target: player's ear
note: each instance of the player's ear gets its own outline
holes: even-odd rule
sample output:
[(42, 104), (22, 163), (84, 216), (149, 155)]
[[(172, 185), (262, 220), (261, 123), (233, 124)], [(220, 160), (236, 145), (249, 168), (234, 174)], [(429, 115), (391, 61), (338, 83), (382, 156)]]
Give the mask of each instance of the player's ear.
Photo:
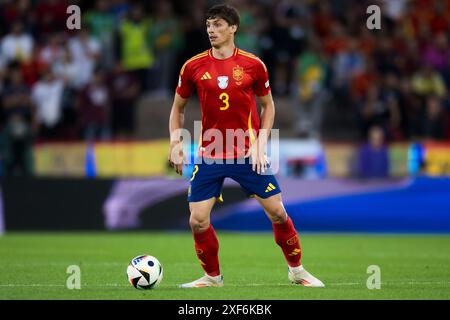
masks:
[(230, 28), (231, 26), (231, 30), (233, 34), (236, 33), (238, 27), (236, 26), (238, 25), (231, 25)]

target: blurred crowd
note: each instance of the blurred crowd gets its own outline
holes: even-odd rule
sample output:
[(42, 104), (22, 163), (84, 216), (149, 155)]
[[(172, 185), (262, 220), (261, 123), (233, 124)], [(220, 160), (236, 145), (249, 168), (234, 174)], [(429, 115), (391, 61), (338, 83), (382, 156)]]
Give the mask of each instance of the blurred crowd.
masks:
[[(197, 0), (187, 1), (75, 0), (2, 0), (0, 4), (0, 121), (2, 160), (7, 168), (14, 154), (14, 165), (25, 168), (31, 142), (52, 140), (107, 139), (133, 138), (135, 131), (135, 111), (138, 100), (144, 96), (171, 99), (180, 68), (184, 61), (210, 46), (205, 32), (204, 15), (207, 9), (220, 1)], [(450, 139), (450, 101), (449, 97), (450, 71), (450, 0), (335, 0), (235, 0), (227, 2), (240, 9), (241, 25), (236, 40), (239, 47), (260, 56), (269, 68), (273, 94), (290, 99), (294, 114), (298, 116), (297, 131), (313, 136), (320, 136), (324, 115), (330, 111), (351, 114), (360, 130), (360, 137), (365, 140), (373, 127), (381, 128), (385, 140), (400, 141), (419, 138), (441, 140)], [(373, 3), (381, 6), (381, 30), (368, 30), (366, 8)], [(67, 30), (67, 6), (76, 3), (81, 9), (81, 30)], [(336, 108), (327, 108), (332, 103)]]
[[(320, 133), (321, 120), (328, 104), (335, 104), (337, 112), (352, 114), (360, 130), (361, 138), (367, 138), (371, 127), (381, 127), (387, 141), (398, 141), (420, 138), (440, 140), (450, 139), (450, 106), (449, 102), (450, 66), (450, 2), (439, 0), (386, 0), (382, 1), (321, 1), (311, 7), (300, 1), (280, 2), (277, 12), (282, 12), (279, 25), (288, 27), (290, 39), (284, 43), (297, 43), (299, 49), (287, 48), (283, 51), (273, 51), (275, 55), (292, 53), (286, 63), (288, 71), (283, 90), (290, 90), (299, 110), (304, 110), (300, 115), (300, 122), (310, 119), (309, 124), (313, 133)], [(369, 16), (366, 11), (367, 6), (375, 3), (381, 7), (381, 30), (369, 30), (364, 22)], [(284, 85), (277, 80), (276, 85)], [(297, 19), (291, 20), (292, 15)]]

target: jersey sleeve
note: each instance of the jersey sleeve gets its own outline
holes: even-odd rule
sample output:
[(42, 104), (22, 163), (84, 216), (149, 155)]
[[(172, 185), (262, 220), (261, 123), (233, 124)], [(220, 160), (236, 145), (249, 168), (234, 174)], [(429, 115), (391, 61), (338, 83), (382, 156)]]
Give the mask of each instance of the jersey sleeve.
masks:
[(193, 92), (195, 87), (194, 84), (192, 77), (192, 73), (191, 64), (187, 62), (186, 62), (181, 69), (179, 76), (177, 88), (176, 89), (176, 93), (177, 93), (183, 98), (189, 98)]
[(254, 86), (254, 90), (256, 95), (262, 97), (260, 96), (265, 96), (271, 91), (270, 87), (268, 73), (267, 69), (265, 65), (262, 61), (258, 59), (256, 63), (255, 71), (256, 75), (255, 77), (256, 79)]

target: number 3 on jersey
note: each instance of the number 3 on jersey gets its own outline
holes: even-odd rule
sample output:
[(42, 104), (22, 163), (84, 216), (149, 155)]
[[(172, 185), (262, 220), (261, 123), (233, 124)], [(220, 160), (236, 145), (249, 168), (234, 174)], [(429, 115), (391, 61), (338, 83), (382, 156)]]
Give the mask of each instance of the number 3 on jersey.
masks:
[(221, 99), (224, 104), (224, 106), (220, 107), (220, 111), (221, 110), (223, 111), (228, 109), (230, 105), (229, 104), (229, 95), (227, 93), (223, 92), (222, 92), (219, 97), (219, 99)]

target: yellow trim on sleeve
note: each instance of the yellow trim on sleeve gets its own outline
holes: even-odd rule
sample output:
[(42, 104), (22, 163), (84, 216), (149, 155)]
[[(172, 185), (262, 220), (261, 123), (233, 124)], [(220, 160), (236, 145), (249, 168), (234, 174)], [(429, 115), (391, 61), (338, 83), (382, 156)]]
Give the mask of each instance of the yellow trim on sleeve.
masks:
[(258, 61), (262, 64), (265, 71), (266, 72), (267, 72), (267, 68), (263, 61), (260, 58), (253, 54), (239, 49), (238, 54), (240, 54), (246, 57), (254, 59)]
[(252, 115), (251, 111), (250, 111), (248, 119), (248, 126), (250, 141), (252, 145), (255, 140), (256, 140), (255, 136), (253, 132), (251, 121), (251, 115)]
[(207, 51), (204, 52), (199, 54), (191, 58), (185, 62), (181, 69), (180, 74), (181, 75), (183, 75), (185, 68), (186, 67), (188, 63), (193, 61), (207, 56), (208, 55)]

